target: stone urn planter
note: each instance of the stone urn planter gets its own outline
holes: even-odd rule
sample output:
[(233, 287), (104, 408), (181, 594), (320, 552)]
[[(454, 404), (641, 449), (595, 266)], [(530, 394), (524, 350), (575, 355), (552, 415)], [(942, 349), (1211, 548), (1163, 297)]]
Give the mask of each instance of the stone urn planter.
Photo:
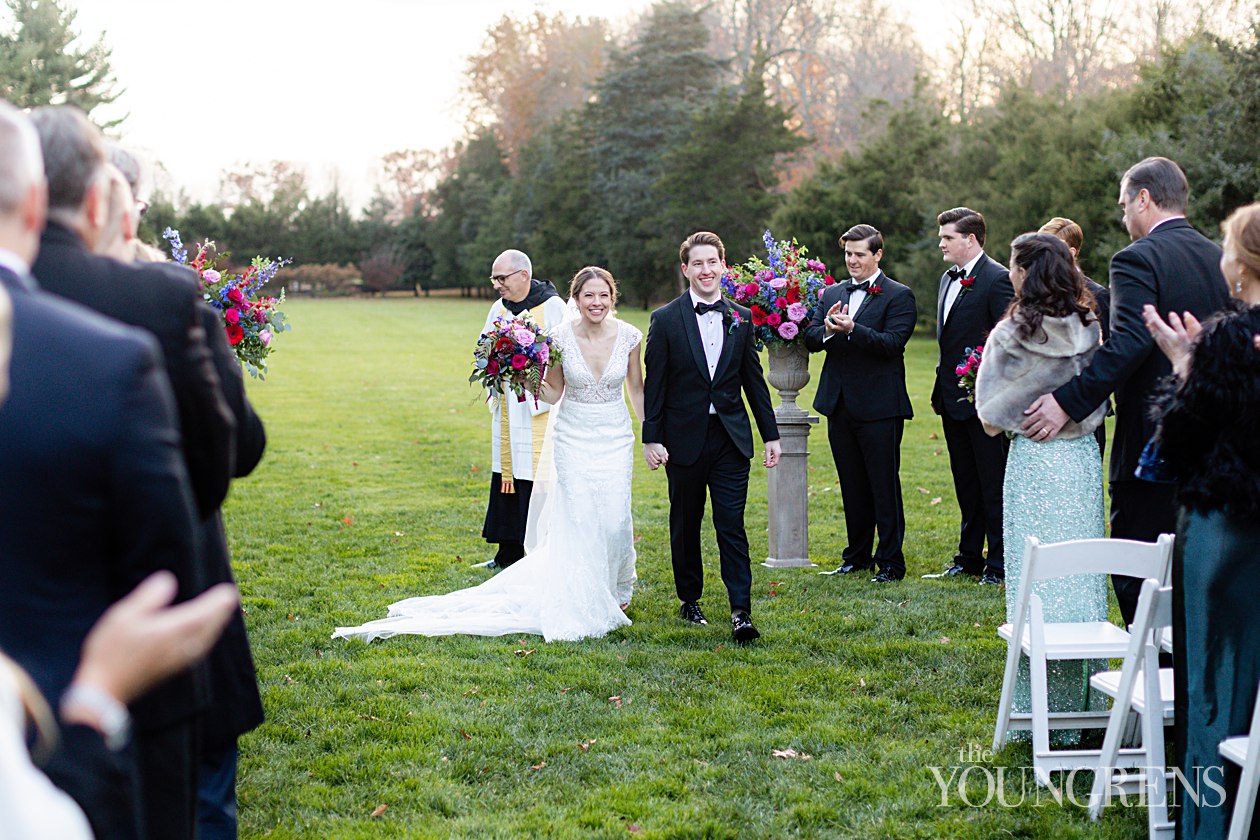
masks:
[(808, 568), (814, 566), (809, 557), (808, 530), (808, 438), (811, 426), (819, 420), (795, 404), (800, 391), (809, 381), (809, 355), (802, 340), (788, 345), (770, 344), (767, 381), (779, 394), (781, 402), (775, 412), (779, 429), (782, 455), (779, 465), (768, 473), (769, 530), (768, 556), (763, 565), (773, 568)]
[(768, 345), (769, 362), (767, 379), (771, 387), (778, 391), (781, 402), (775, 415), (782, 419), (798, 420), (806, 416), (807, 412), (796, 405), (796, 399), (800, 391), (809, 381), (809, 354), (802, 340), (787, 345), (775, 343)]

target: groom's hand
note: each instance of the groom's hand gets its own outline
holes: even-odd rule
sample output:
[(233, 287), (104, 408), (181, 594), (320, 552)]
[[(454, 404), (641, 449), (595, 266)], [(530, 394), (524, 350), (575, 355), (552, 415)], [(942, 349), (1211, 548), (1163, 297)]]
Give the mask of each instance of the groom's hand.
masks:
[(654, 470), (667, 463), (669, 456), (668, 452), (665, 446), (659, 443), (646, 443), (644, 446), (644, 457), (650, 469)]
[(765, 442), (765, 452), (764, 465), (768, 468), (774, 468), (778, 463), (781, 457), (781, 444), (779, 440)]

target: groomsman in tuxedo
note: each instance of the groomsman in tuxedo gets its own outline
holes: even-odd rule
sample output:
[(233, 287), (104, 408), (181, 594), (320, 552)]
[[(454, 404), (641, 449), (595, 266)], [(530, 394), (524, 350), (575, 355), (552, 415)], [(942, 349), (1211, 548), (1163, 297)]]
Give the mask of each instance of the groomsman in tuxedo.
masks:
[[(32, 272), (43, 289), (152, 334), (160, 344), (178, 412), (183, 454), (197, 505), (197, 523), (210, 519), (223, 501), (235, 467), (237, 423), (228, 403), (210, 346), (227, 341), (218, 325), (207, 335), (203, 299), (194, 273), (166, 263), (127, 264), (92, 253), (107, 220), (110, 178), (103, 138), (81, 111), (68, 105), (35, 109), (31, 117), (39, 136), (49, 188), (48, 217)], [(188, 838), (194, 832), (200, 718), (210, 702), (208, 673), (204, 664), (159, 686), (135, 704), (135, 748), (143, 798), (144, 819), (152, 837)], [(180, 576), (179, 601), (192, 597), (223, 576), (200, 532), (193, 544), (192, 573)]]
[[(511, 393), (503, 396), (490, 395), (492, 460), (491, 488), (482, 534), (486, 542), (499, 544), (496, 556), (482, 566), (492, 569), (505, 568), (524, 556), (524, 539), (535, 468), (540, 455), (550, 403), (530, 398), (521, 401)], [(498, 317), (512, 318), (525, 313), (543, 330), (552, 330), (564, 321), (567, 307), (552, 283), (533, 278), (531, 260), (524, 252), (511, 249), (500, 254), (492, 264), (490, 282), (501, 297), (491, 305), (482, 333), (488, 332)]]
[(751, 620), (751, 564), (744, 519), (753, 442), (744, 398), (749, 402), (764, 444), (764, 465), (773, 469), (781, 456), (778, 428), (756, 348), (750, 310), (722, 299), (720, 280), (726, 270), (724, 243), (712, 232), (696, 232), (681, 243), (679, 260), (689, 287), (679, 298), (652, 313), (645, 354), (645, 416), (642, 432), (645, 458), (650, 468), (666, 467), (670, 507), (671, 559), (682, 619), (694, 624), (708, 624), (699, 603), (704, 585), (700, 532), (707, 491), (713, 503), (713, 523), (719, 548), (721, 576), (728, 592), (734, 640), (748, 643), (761, 635)]
[[(1179, 165), (1164, 157), (1150, 157), (1132, 166), (1121, 179), (1118, 201), (1132, 244), (1113, 255), (1110, 266), (1111, 313), (1110, 336), (1084, 371), (1052, 393), (1043, 396), (1030, 405), (1023, 431), (1034, 440), (1052, 440), (1069, 418), (1083, 418), (1114, 392), (1116, 420), (1109, 472), (1111, 537), (1153, 541), (1162, 533), (1175, 533), (1177, 515), (1174, 483), (1139, 480), (1134, 475), (1143, 449), (1156, 430), (1149, 407), (1158, 383), (1172, 368), (1145, 328), (1142, 310), (1149, 303), (1161, 314), (1190, 312), (1201, 320), (1226, 306), (1229, 291), (1219, 268), (1220, 248), (1194, 229), (1184, 217), (1190, 187)], [(1126, 625), (1133, 621), (1140, 580), (1116, 576), (1112, 581)]]
[[(71, 681), (87, 631), (108, 607), (153, 571), (166, 569), (174, 573), (182, 590), (191, 591), (198, 583), (194, 502), (181, 449), (175, 404), (156, 340), (151, 335), (39, 290), (27, 268), (37, 251), (48, 201), (39, 141), (26, 116), (0, 102), (0, 283), (12, 298), (14, 331), (9, 396), (0, 411), (0, 588), (0, 645), (32, 675), (46, 697), (56, 703)], [(87, 803), (98, 837), (140, 837), (144, 816), (133, 800), (137, 792), (124, 778), (120, 797), (106, 798), (100, 812)], [(107, 719), (111, 743), (126, 742), (128, 710), (99, 697), (87, 698)], [(143, 702), (178, 700), (167, 682), (131, 710), (139, 729)], [(85, 790), (66, 789), (79, 798), (105, 780), (82, 779)], [(167, 826), (149, 823), (148, 836), (170, 836)], [(123, 776), (134, 771), (133, 755), (120, 755)]]
[[(811, 352), (824, 352), (825, 358), (813, 408), (828, 419), (828, 437), (840, 481), (848, 540), (838, 572), (846, 575), (879, 566), (872, 582), (887, 583), (905, 578), (903, 547), (905, 524), (899, 472), (901, 443), (905, 420), (914, 416), (905, 383), (904, 350), (916, 324), (917, 308), (912, 290), (881, 272), (883, 237), (874, 226), (859, 223), (839, 237), (852, 282), (827, 287), (805, 331), (805, 344)], [(880, 547), (872, 554), (877, 529)]]
[(1007, 448), (1006, 436), (989, 436), (983, 429), (973, 405), (959, 386), (955, 369), (964, 359), (968, 349), (981, 345), (996, 322), (1001, 319), (1014, 293), (1006, 269), (985, 254), (986, 222), (981, 214), (964, 206), (945, 211), (938, 216), (940, 247), (945, 261), (951, 266), (940, 280), (937, 313), (937, 335), (940, 353), (930, 405), (941, 417), (961, 518), (959, 548), (951, 566), (942, 574), (928, 577), (979, 575), (982, 584), (1001, 585), (1005, 578), (1002, 533), (1002, 494)]

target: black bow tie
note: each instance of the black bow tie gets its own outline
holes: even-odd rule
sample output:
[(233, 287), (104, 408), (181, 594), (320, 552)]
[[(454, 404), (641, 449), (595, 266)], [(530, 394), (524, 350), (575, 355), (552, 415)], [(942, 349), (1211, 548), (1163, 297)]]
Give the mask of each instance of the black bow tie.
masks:
[(716, 312), (723, 313), (727, 310), (724, 302), (720, 300), (713, 303), (695, 302), (694, 309), (697, 315), (703, 315), (710, 312)]
[(872, 285), (872, 280), (869, 279), (861, 282), (853, 281), (853, 285), (851, 291), (855, 292), (858, 291), (868, 291)]
[(965, 274), (965, 269), (958, 267), (952, 267), (947, 272), (951, 280), (960, 280)]

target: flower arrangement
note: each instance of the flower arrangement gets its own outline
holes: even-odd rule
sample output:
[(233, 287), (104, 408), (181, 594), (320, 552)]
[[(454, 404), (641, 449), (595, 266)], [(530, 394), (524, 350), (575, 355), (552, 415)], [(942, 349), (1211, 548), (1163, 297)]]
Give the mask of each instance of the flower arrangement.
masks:
[(965, 392), (965, 396), (959, 399), (960, 403), (963, 399), (974, 404), (976, 379), (982, 359), (983, 345), (979, 345), (974, 348), (965, 348), (963, 361), (955, 369), (955, 373), (959, 377), (958, 382), (959, 388)]
[(754, 255), (741, 265), (730, 266), (720, 281), (724, 295), (738, 303), (749, 307), (758, 348), (767, 344), (788, 346), (796, 344), (820, 299), (825, 288), (835, 283), (822, 262), (807, 257), (807, 249), (796, 241), (776, 241), (767, 229), (763, 236), (767, 252), (767, 263)]
[(256, 256), (240, 275), (223, 272), (216, 268), (218, 261), (229, 256), (226, 252), (218, 253), (213, 240), (198, 244), (196, 256), (190, 261), (178, 231), (167, 226), (162, 236), (170, 243), (172, 256), (175, 261), (196, 271), (200, 280), (203, 297), (222, 317), (228, 342), (233, 348), (238, 359), (253, 377), (264, 380), (267, 367), (267, 358), (272, 351), (275, 334), (292, 329), (279, 307), (284, 300), (283, 289), (279, 298), (261, 294), (262, 289), (290, 259), (273, 260)]
[(491, 329), (481, 335), (474, 350), (473, 363), (475, 368), (469, 378), (470, 383), (478, 382), (494, 394), (503, 395), (509, 390), (516, 394), (519, 401), (524, 401), (526, 389), (534, 396), (535, 404), (549, 365), (560, 362), (562, 353), (551, 337), (539, 329), (527, 312), (513, 318), (501, 315), (494, 320)]

